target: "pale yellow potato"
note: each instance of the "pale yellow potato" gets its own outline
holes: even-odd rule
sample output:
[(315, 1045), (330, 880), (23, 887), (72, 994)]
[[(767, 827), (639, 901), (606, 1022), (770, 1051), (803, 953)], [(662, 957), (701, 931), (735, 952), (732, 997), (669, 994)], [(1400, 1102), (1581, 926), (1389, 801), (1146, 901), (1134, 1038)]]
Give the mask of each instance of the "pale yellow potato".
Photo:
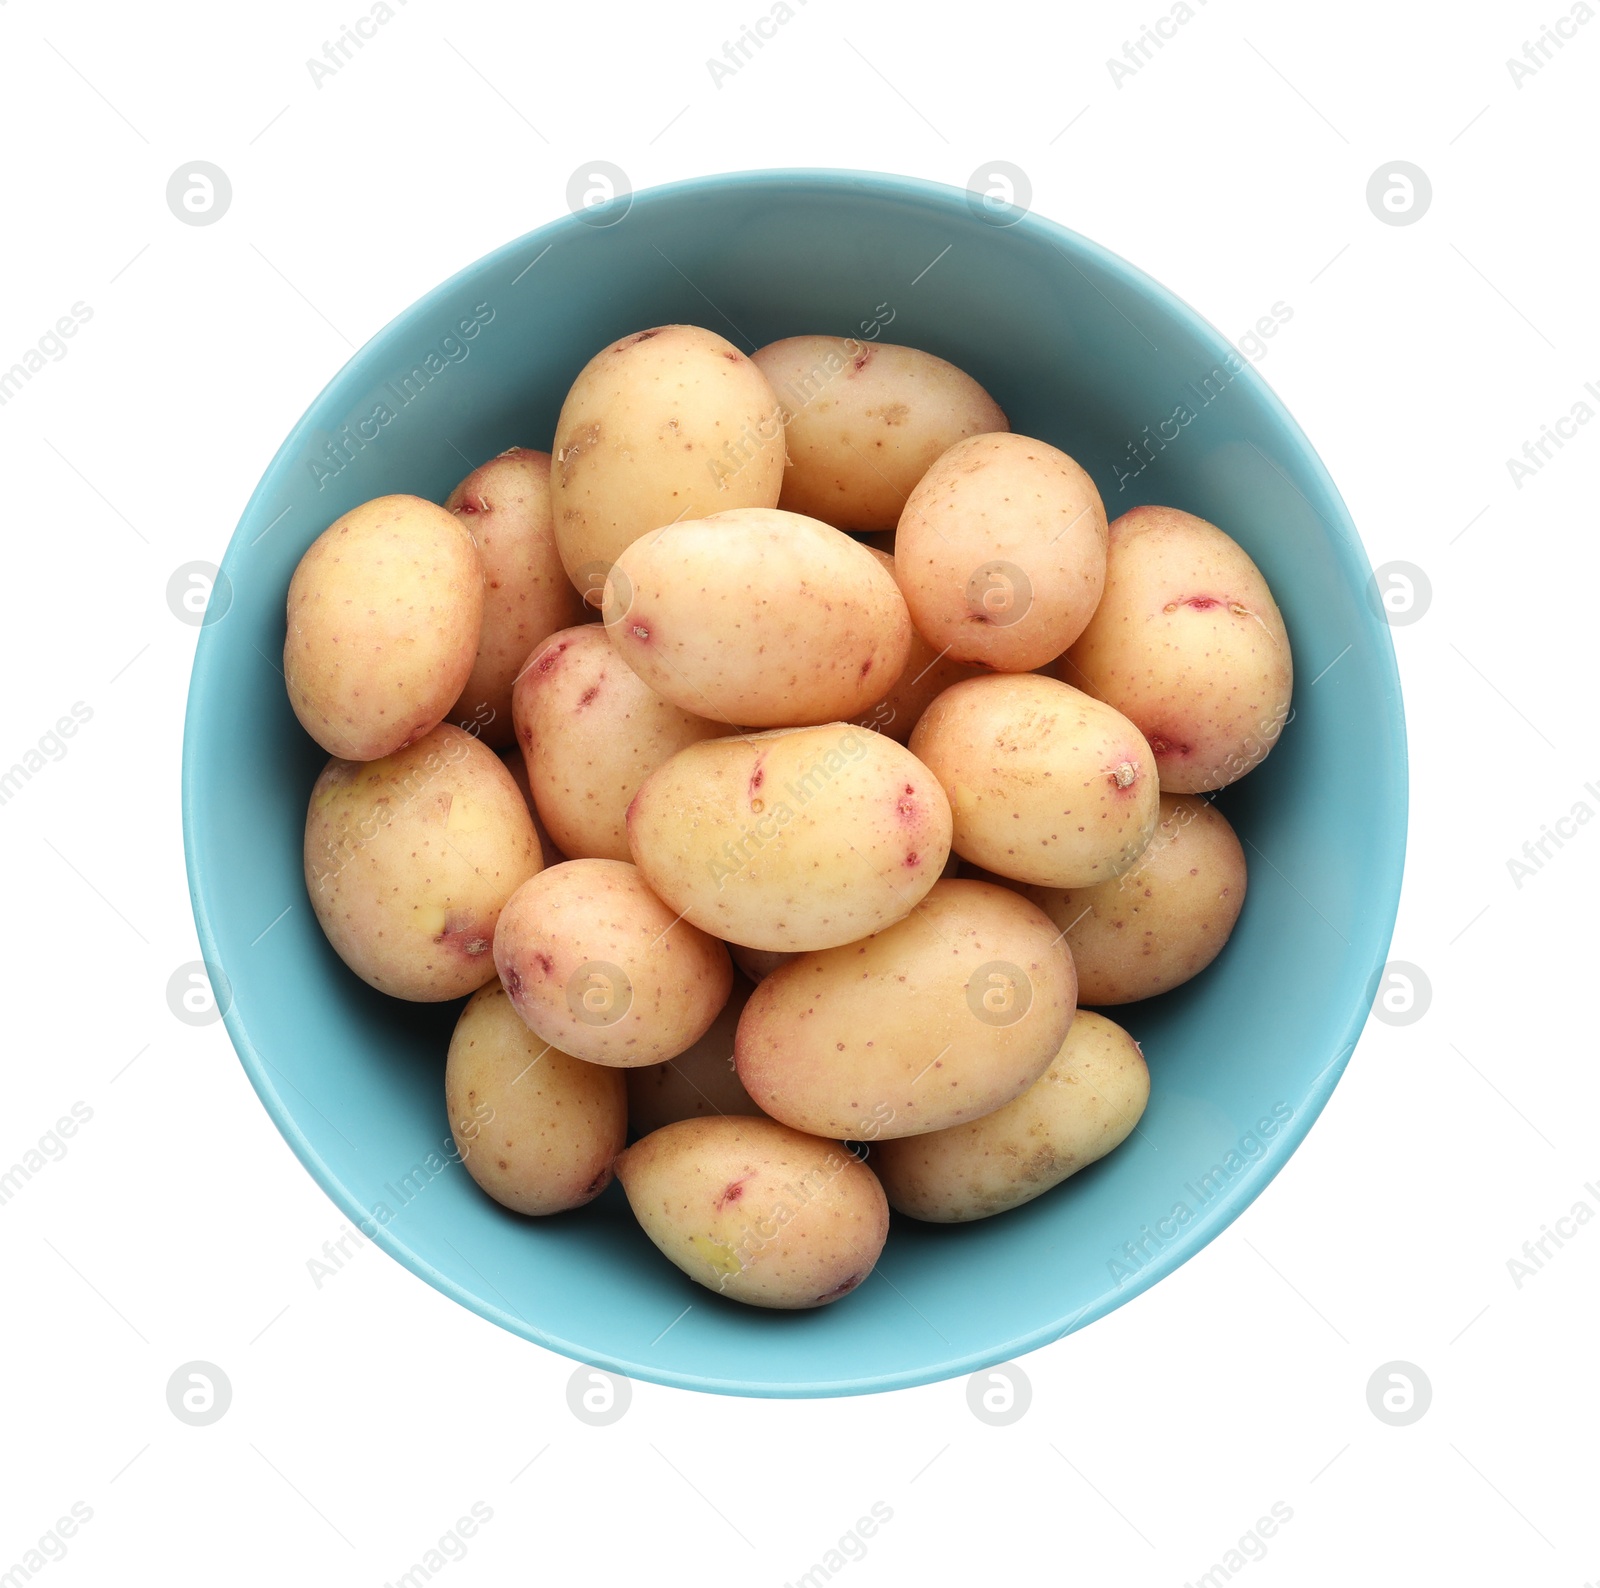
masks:
[(331, 759), (311, 792), (304, 838), (304, 875), (314, 914), (334, 949), (355, 973), (380, 991), (411, 1001), (434, 1002), (464, 996), (494, 978), (492, 943), (505, 902), (544, 864), (538, 839), (523, 797), (501, 759), (472, 735), (446, 723), (394, 755), (368, 763)]
[[(952, 660), (927, 642), (913, 626), (905, 664), (889, 688), (868, 709), (853, 720), (902, 744), (908, 741), (915, 724), (931, 701), (951, 684), (979, 674), (983, 669)], [(869, 544), (868, 549), (898, 583), (897, 566), (893, 555)]]
[(541, 1039), (587, 1062), (623, 1068), (653, 1064), (685, 1051), (703, 1036), (730, 995), (733, 968), (725, 947), (667, 908), (630, 863), (602, 859), (575, 859), (545, 870), (516, 891), (502, 912), (493, 942), (494, 965), (519, 1015)]
[(739, 1024), (734, 1054), (739, 1077), (758, 1106), (775, 1119), (817, 1135), (876, 1142), (943, 1129), (1001, 1108), (1033, 1083), (1058, 1053), (1076, 1008), (1076, 983), (1071, 956), (1048, 916), (1012, 890), (977, 881), (942, 880), (906, 919), (858, 942), (801, 956), (766, 977), (752, 995)]
[(899, 587), (872, 550), (818, 520), (772, 509), (747, 508), (673, 524), (639, 538), (619, 556), (605, 590), (604, 618), (615, 651), (652, 689), (685, 710), (726, 724), (757, 728), (811, 725), (849, 718), (871, 704), (906, 665), (912, 626)]
[(1135, 726), (1107, 705), (1055, 679), (1032, 674), (998, 674), (954, 684), (928, 707), (913, 733), (909, 748), (940, 779), (953, 813), (953, 847), (962, 858), (1011, 879), (1059, 887), (1086, 886), (1118, 875), (1134, 864), (1156, 830), (1159, 794), (1154, 755)]
[(911, 1217), (935, 1223), (967, 1222), (992, 1216), (1028, 1202), (1115, 1149), (1133, 1132), (1149, 1100), (1150, 1080), (1143, 1056), (1132, 1036), (1104, 1016), (1085, 1010), (1078, 1013), (1060, 1049), (1042, 1076), (1010, 1103), (980, 1119), (923, 1135), (885, 1141), (871, 1156), (892, 1208)]
[(636, 864), (654, 891), (689, 922), (725, 940), (768, 951), (806, 951), (851, 942), (906, 916), (934, 884), (949, 857), (950, 804), (932, 774), (901, 745), (854, 725), (838, 724), (709, 740), (679, 752), (646, 779), (628, 810), (628, 836)]
[(544, 825), (535, 803), (528, 778), (525, 758), (520, 745), (514, 744), (497, 752), (513, 779), (528, 808), (538, 836), (545, 867), (555, 866), (570, 858), (559, 850)]
[(738, 943), (729, 942), (730, 953), (736, 965), (752, 983), (758, 983), (774, 970), (795, 957), (795, 952), (754, 949)]
[(734, 1039), (738, 1021), (752, 989), (746, 978), (736, 975), (729, 998), (704, 1036), (686, 1051), (663, 1063), (625, 1070), (629, 1127), (636, 1136), (641, 1136), (682, 1119), (723, 1115), (759, 1116), (760, 1112), (739, 1080), (733, 1064)]
[(545, 1215), (581, 1206), (599, 1194), (612, 1179), (614, 1161), (625, 1145), (627, 1126), (626, 1087), (622, 1072), (582, 1061), (538, 1039), (513, 1009), (503, 985), (496, 980), (477, 991), (461, 1012), (449, 1045), (445, 1074), (446, 1106), (457, 1151), (475, 1182), (498, 1203), (525, 1215)]
[(734, 507), (777, 507), (784, 462), (782, 418), (767, 379), (748, 357), (719, 335), (694, 325), (667, 325), (631, 334), (603, 349), (580, 371), (563, 404), (557, 423), (551, 489), (557, 547), (569, 577), (591, 605), (598, 606), (611, 563), (639, 536), (682, 518), (699, 519)]
[(1115, 879), (1085, 888), (1062, 890), (1023, 886), (1020, 890), (1048, 914), (1065, 933), (1079, 976), (1079, 998), (1088, 1005), (1115, 1006), (1159, 995), (1196, 976), (1216, 958), (1230, 936), (1246, 898), (1247, 872), (1244, 851), (1227, 818), (1202, 796), (1162, 794), (1158, 831), (1135, 865)]
[(485, 595), (478, 649), (470, 675), (448, 716), (495, 748), (513, 744), (512, 686), (524, 661), (545, 637), (584, 620), (585, 605), (565, 573), (555, 547), (549, 489), (551, 461), (548, 453), (514, 446), (466, 475), (442, 504), (467, 526), (479, 549), (484, 569)]
[(528, 658), (514, 689), (513, 714), (534, 801), (558, 848), (569, 858), (631, 859), (626, 832), (626, 809), (646, 776), (681, 748), (732, 731), (685, 710), (659, 695), (619, 658), (600, 624), (585, 624), (557, 633)]
[(716, 1117), (680, 1121), (657, 1130), (627, 1149), (617, 1161), (616, 1172), (639, 1224), (660, 1251), (694, 1281), (733, 1300), (774, 1309), (802, 1309), (830, 1303), (851, 1292), (871, 1273), (888, 1235), (888, 1207), (874, 1173), (838, 1143), (805, 1135), (768, 1119)]
[(1290, 715), (1293, 667), (1289, 641), (1280, 612), (1262, 575), (1244, 550), (1218, 527), (1178, 509), (1150, 506), (1127, 511), (1110, 526), (1106, 589), (1092, 621), (1058, 664), (1059, 677), (1114, 706), (1139, 727), (1156, 755), (1164, 792), (1205, 792), (1225, 787), (1259, 764), (1276, 742)]
[(913, 488), (939, 455), (966, 436), (1009, 429), (1004, 412), (975, 380), (947, 361), (917, 349), (843, 337), (809, 335), (783, 339), (757, 350), (752, 359), (765, 374), (782, 408), (789, 462), (777, 505), (850, 531), (893, 530)]
[(1050, 663), (1079, 636), (1095, 610), (1105, 582), (1108, 531), (1105, 509), (1093, 480), (1071, 456), (1040, 441), (1009, 433), (970, 436), (941, 455), (914, 488), (900, 518), (895, 543), (900, 582), (918, 632), (931, 647), (951, 659), (1009, 672), (1030, 671)]
[(304, 729), (332, 756), (355, 761), (377, 760), (416, 742), (445, 719), (473, 669), (484, 608), (484, 565), (469, 530), (443, 507), (414, 496), (394, 495), (376, 498), (345, 513), (315, 540), (298, 564), (289, 586), (283, 670), (291, 704)]

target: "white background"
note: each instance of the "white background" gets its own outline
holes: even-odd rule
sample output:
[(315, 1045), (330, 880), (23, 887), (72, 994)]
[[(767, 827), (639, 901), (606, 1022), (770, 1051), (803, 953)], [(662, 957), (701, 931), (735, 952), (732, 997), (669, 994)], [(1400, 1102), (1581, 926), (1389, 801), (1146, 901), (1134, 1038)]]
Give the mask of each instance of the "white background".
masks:
[[(763, 7), (553, 7), (413, 0), (320, 87), (305, 65), (362, 5), (108, 7), (0, 0), (1, 368), (81, 301), (93, 318), (0, 412), (7, 570), (2, 764), (22, 756), (78, 700), (93, 718), (0, 812), (8, 981), (0, 1169), (81, 1101), (94, 1116), (1, 1210), (0, 1573), (80, 1501), (93, 1513), (46, 1581), (216, 1583), (385, 1584), (404, 1572), (477, 1501), (493, 1511), (445, 1586), (554, 1580), (783, 1584), (803, 1574), (878, 1501), (891, 1511), (846, 1586), (1003, 1579), (1148, 1585), (1192, 1582), (1278, 1501), (1294, 1515), (1243, 1573), (1250, 1583), (1581, 1584), (1600, 1577), (1594, 1448), (1599, 1220), (1517, 1286), (1506, 1262), (1580, 1199), (1600, 1210), (1592, 908), (1600, 834), (1586, 825), (1517, 886), (1506, 863), (1600, 781), (1594, 689), (1596, 424), (1518, 486), (1505, 461), (1598, 384), (1592, 163), (1600, 23), (1589, 23), (1520, 87), (1506, 66), (1565, 3), (1290, 6), (1211, 0), (1120, 87), (1106, 67), (1164, 2), (962, 10), (811, 0), (720, 87), (705, 64)], [(1032, 1406), (1006, 1428), (977, 1420), (960, 1381), (853, 1401), (755, 1402), (637, 1386), (625, 1417), (596, 1429), (568, 1411), (569, 1364), (468, 1314), (369, 1246), (317, 1289), (306, 1265), (342, 1222), (258, 1106), (220, 1024), (192, 1028), (168, 1011), (168, 977), (198, 954), (186, 897), (177, 803), (183, 699), (196, 633), (168, 611), (166, 581), (186, 561), (218, 561), (249, 492), (289, 425), (356, 346), (447, 273), (564, 211), (570, 174), (604, 158), (641, 186), (716, 170), (794, 165), (876, 168), (963, 185), (984, 162), (1010, 160), (1031, 178), (1034, 207), (1135, 261), (1235, 337), (1282, 299), (1294, 312), (1258, 367), (1308, 431), (1343, 491), (1373, 560), (1424, 569), (1432, 604), (1395, 635), (1407, 697), (1413, 782), (1411, 854), (1393, 954), (1424, 969), (1433, 999), (1420, 1020), (1370, 1027), (1321, 1122), (1270, 1191), (1198, 1259), (1109, 1318), (1025, 1360)], [(199, 158), (228, 172), (234, 200), (215, 226), (181, 226), (164, 200), (169, 175)], [(234, 1394), (222, 1420), (196, 1429), (167, 1410), (167, 1378), (193, 1358), (221, 1366)], [(1369, 176), (1398, 159), (1429, 174), (1432, 207), (1412, 226), (1381, 225), (1365, 201)], [(1368, 1410), (1369, 1377), (1395, 1359), (1423, 1369), (1434, 1398), (1419, 1422), (1392, 1428)]]

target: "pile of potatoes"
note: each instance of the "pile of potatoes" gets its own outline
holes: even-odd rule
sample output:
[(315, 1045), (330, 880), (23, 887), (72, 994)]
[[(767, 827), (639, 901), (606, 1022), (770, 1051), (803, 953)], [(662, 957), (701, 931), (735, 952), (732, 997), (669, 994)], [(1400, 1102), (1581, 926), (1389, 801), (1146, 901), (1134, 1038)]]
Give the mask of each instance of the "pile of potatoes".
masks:
[(979, 1220), (1028, 1202), (1114, 1149), (1135, 1129), (1151, 1085), (1140, 1046), (1099, 1009), (1157, 996), (1201, 972), (1224, 947), (1246, 897), (1245, 854), (1210, 795), (1258, 765), (1288, 720), (1293, 667), (1284, 624), (1259, 570), (1224, 531), (1176, 507), (1138, 506), (1112, 523), (1086, 470), (1054, 446), (1017, 434), (977, 381), (930, 353), (844, 338), (801, 335), (746, 354), (707, 329), (670, 324), (623, 337), (577, 374), (548, 453), (516, 446), (471, 472), (441, 505), (400, 494), (355, 507), (307, 550), (288, 589), (284, 674), (297, 718), (332, 758), (312, 788), (305, 832), (305, 880), (317, 918), (340, 958), (374, 988), (409, 1001), (465, 999), (445, 1061), (444, 1098), (459, 1152), (478, 1185), (503, 1206), (536, 1218), (584, 1205), (617, 1177), (646, 1235), (685, 1274), (729, 1298), (775, 1309), (832, 1303), (871, 1273), (896, 1212), (933, 1223)]

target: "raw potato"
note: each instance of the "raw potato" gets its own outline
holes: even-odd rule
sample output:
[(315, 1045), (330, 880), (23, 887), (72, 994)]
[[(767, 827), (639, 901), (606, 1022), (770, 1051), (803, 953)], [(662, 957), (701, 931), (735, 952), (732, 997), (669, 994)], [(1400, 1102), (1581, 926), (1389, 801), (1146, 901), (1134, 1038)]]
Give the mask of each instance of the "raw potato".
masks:
[(1050, 919), (1015, 892), (991, 884), (957, 880), (940, 882), (909, 918), (862, 941), (800, 957), (769, 975), (755, 990), (739, 1023), (735, 1052), (738, 1075), (757, 1105), (777, 1120), (823, 1137), (880, 1141), (937, 1130), (987, 1114), (1011, 1101), (1034, 1082), (1058, 1052), (1075, 1015), (1076, 985), (1071, 957)]
[(951, 659), (1011, 672), (1031, 671), (1055, 660), (1084, 630), (1099, 600), (1105, 580), (1108, 527), (1102, 499), (1090, 476), (1067, 453), (1028, 437), (1005, 433), (970, 436), (941, 455), (913, 490), (899, 521), (895, 544), (901, 584), (917, 630), (932, 648)]
[(515, 1011), (498, 980), (479, 989), (463, 1008), (449, 1046), (445, 1075), (446, 1105), (457, 1150), (474, 1180), (492, 1199), (521, 1214), (544, 1215), (579, 1207), (600, 1193), (612, 1179), (614, 1160), (626, 1144), (627, 1090), (622, 1073), (576, 1059), (537, 1039)]
[(1043, 1075), (1012, 1102), (986, 1117), (930, 1134), (884, 1142), (872, 1155), (891, 1206), (898, 1212), (932, 1223), (965, 1222), (985, 1218), (1028, 1202), (1118, 1147), (1135, 1128), (1149, 1098), (1149, 1073), (1137, 1043), (1115, 1023), (1093, 1012), (1080, 1010), (1060, 1050)]
[(818, 520), (772, 509), (748, 508), (668, 525), (637, 540), (619, 556), (604, 594), (605, 627), (617, 652), (654, 690), (683, 709), (721, 722), (754, 728), (811, 725), (849, 718), (872, 704), (905, 666), (911, 639), (911, 621), (898, 586), (871, 550)]
[(553, 635), (529, 658), (514, 689), (513, 714), (535, 803), (558, 848), (568, 857), (631, 860), (626, 831), (626, 808), (645, 778), (679, 749), (731, 731), (662, 699), (619, 658), (599, 624), (584, 624)]
[(1112, 1007), (1156, 996), (1194, 977), (1217, 957), (1232, 931), (1245, 899), (1247, 875), (1244, 851), (1227, 819), (1203, 796), (1161, 796), (1159, 829), (1137, 864), (1116, 879), (1086, 888), (1061, 890), (1027, 887), (1020, 890), (1055, 920), (1075, 958), (1081, 1002)]
[(716, 333), (694, 326), (668, 325), (628, 335), (599, 352), (581, 371), (565, 399), (558, 419), (551, 491), (557, 544), (567, 573), (587, 601), (597, 606), (612, 563), (637, 537), (681, 518), (697, 519), (732, 508), (777, 506), (784, 463), (783, 426), (775, 397), (759, 368), (743, 353)]
[(1007, 878), (1055, 887), (1082, 887), (1117, 876), (1135, 863), (1155, 832), (1160, 798), (1154, 756), (1136, 727), (1109, 706), (1057, 680), (1032, 674), (981, 677), (951, 686), (927, 709), (912, 736), (910, 750), (935, 773), (948, 795), (953, 815), (953, 846), (961, 857)]
[(723, 939), (768, 951), (807, 951), (851, 942), (906, 916), (935, 882), (949, 857), (950, 804), (932, 774), (901, 745), (856, 726), (839, 724), (710, 740), (679, 752), (645, 780), (628, 811), (629, 841), (636, 863), (655, 893), (690, 923)]
[(375, 761), (414, 743), (444, 720), (472, 672), (484, 608), (484, 567), (471, 534), (455, 516), (438, 505), (413, 496), (390, 495), (361, 504), (334, 522), (304, 554), (290, 582), (283, 670), (292, 707), (303, 727), (330, 755), (354, 761)]
[(947, 361), (913, 348), (811, 334), (773, 342), (752, 355), (782, 405), (789, 462), (777, 506), (850, 530), (893, 530), (913, 488), (940, 454), (968, 435), (1008, 430), (1006, 415), (976, 381)]
[(510, 773), (531, 815), (539, 841), (545, 867), (550, 867), (561, 863), (570, 857), (562, 853), (554, 843), (544, 825), (534, 800), (528, 778), (525, 759), (521, 747), (515, 744), (496, 753)]
[(735, 1030), (752, 988), (743, 977), (736, 977), (729, 999), (704, 1036), (687, 1051), (664, 1063), (625, 1070), (629, 1127), (638, 1137), (683, 1119), (723, 1115), (759, 1115), (761, 1111), (749, 1097), (735, 1071), (733, 1061)]
[(467, 526), (479, 549), (484, 569), (485, 593), (480, 639), (471, 674), (449, 714), (451, 719), (498, 749), (514, 742), (511, 686), (533, 648), (552, 633), (584, 620), (584, 604), (563, 570), (554, 542), (549, 488), (550, 454), (515, 446), (471, 472), (450, 494), (443, 505)]
[(888, 1206), (872, 1171), (838, 1143), (816, 1139), (766, 1119), (703, 1118), (667, 1125), (626, 1150), (617, 1162), (617, 1174), (637, 1219), (656, 1247), (694, 1281), (736, 1301), (777, 1309), (801, 1309), (834, 1302), (860, 1284), (876, 1263), (888, 1232)]
[(1094, 618), (1059, 664), (1059, 676), (1114, 706), (1138, 726), (1157, 756), (1162, 790), (1177, 793), (1213, 791), (1231, 783), (1260, 763), (1276, 741), (1289, 716), (1293, 669), (1288, 637), (1279, 610), (1260, 572), (1242, 548), (1216, 526), (1178, 509), (1151, 506), (1133, 509), (1111, 524), (1106, 590)]
[(314, 912), (332, 946), (355, 973), (382, 992), (413, 1001), (434, 1002), (461, 997), (490, 981), (496, 973), (491, 948), (505, 902), (544, 864), (538, 839), (524, 799), (501, 759), (473, 736), (447, 723), (388, 758), (362, 763), (335, 758), (324, 768), (311, 793), (304, 839), (305, 881)]
[(493, 940), (494, 964), (519, 1015), (540, 1038), (583, 1060), (623, 1068), (656, 1063), (685, 1051), (703, 1036), (730, 995), (733, 969), (725, 946), (674, 915), (649, 889), (634, 865), (611, 860), (576, 859), (546, 870), (517, 891), (504, 908)]

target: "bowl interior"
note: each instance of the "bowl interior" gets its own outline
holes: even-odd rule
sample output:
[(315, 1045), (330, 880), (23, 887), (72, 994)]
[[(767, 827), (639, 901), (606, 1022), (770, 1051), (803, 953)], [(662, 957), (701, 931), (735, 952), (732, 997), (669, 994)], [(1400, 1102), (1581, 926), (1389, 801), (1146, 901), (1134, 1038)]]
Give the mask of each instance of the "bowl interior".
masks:
[[(184, 824), (195, 916), (236, 1048), (271, 1117), (347, 1218), (429, 1282), (502, 1326), (581, 1360), (666, 1383), (758, 1395), (846, 1393), (915, 1384), (1000, 1362), (1094, 1320), (1192, 1256), (1260, 1192), (1309, 1128), (1342, 1070), (1365, 1018), (1393, 925), (1404, 850), (1406, 771), (1400, 695), (1389, 632), (1365, 592), (1371, 571), (1341, 500), (1300, 429), (1230, 344), (1160, 286), (1086, 240), (1036, 216), (997, 227), (959, 191), (907, 179), (838, 172), (774, 172), (707, 179), (640, 193), (616, 225), (567, 217), (469, 266), (374, 336), (314, 402), (267, 470), (234, 535), (196, 656), (184, 745)], [(441, 1080), (456, 1008), (401, 1005), (368, 989), (340, 964), (315, 925), (300, 874), (304, 802), (324, 758), (292, 716), (280, 672), (287, 581), (306, 545), (338, 515), (373, 495), (406, 491), (439, 501), (470, 467), (514, 443), (547, 448), (566, 387), (596, 349), (633, 329), (680, 320), (707, 325), (745, 349), (801, 332), (869, 335), (934, 351), (968, 370), (996, 396), (1016, 429), (1067, 450), (1093, 474), (1112, 515), (1147, 501), (1184, 507), (1225, 527), (1260, 564), (1281, 605), (1295, 652), (1296, 710), (1272, 756), (1218, 802), (1241, 833), (1251, 867), (1249, 896), (1235, 936), (1209, 972), (1173, 994), (1121, 1013), (1151, 1064), (1153, 1097), (1136, 1134), (1112, 1156), (1021, 1210), (967, 1227), (934, 1228), (897, 1218), (878, 1271), (844, 1303), (792, 1316), (737, 1306), (694, 1284), (654, 1252), (614, 1186), (588, 1209), (535, 1222), (491, 1204), (452, 1158)]]

